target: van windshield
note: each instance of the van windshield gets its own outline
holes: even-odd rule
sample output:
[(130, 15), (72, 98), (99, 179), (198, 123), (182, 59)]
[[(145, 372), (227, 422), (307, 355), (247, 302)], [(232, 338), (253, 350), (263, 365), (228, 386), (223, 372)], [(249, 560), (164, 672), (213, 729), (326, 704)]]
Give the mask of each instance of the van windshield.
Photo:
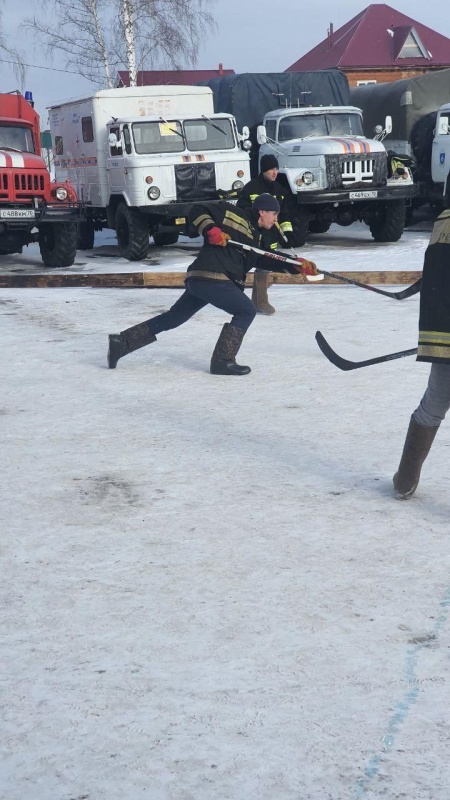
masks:
[(35, 153), (34, 141), (32, 132), (29, 128), (20, 126), (4, 125), (4, 124), (0, 126), (0, 149), (7, 149), (16, 150), (20, 152), (24, 152)]
[(326, 136), (363, 136), (362, 124), (360, 115), (355, 113), (338, 113), (334, 114), (289, 115), (281, 119), (279, 124), (278, 139), (279, 142), (309, 137)]
[(156, 122), (145, 122), (133, 123), (132, 127), (135, 150), (137, 154), (155, 154), (162, 153), (181, 152), (185, 150), (184, 135), (183, 135), (180, 122), (167, 120), (167, 122), (160, 121)]
[(186, 136), (187, 148), (192, 151), (222, 150), (227, 149), (233, 149), (235, 146), (234, 136), (231, 122), (228, 118), (218, 119), (209, 119), (205, 117), (195, 120), (189, 120), (184, 122), (184, 128)]

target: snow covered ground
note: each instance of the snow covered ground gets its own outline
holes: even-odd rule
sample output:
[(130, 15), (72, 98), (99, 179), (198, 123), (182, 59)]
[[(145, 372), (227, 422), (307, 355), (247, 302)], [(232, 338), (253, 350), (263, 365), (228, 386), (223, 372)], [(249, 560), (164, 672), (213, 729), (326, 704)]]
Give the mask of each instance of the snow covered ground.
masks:
[[(253, 373), (241, 378), (212, 377), (208, 371), (211, 352), (226, 316), (207, 307), (189, 323), (120, 362), (115, 371), (106, 370), (107, 335), (154, 315), (173, 303), (180, 290), (106, 289), (0, 289), (1, 381), (2, 661), (0, 798), (8, 800), (354, 800), (363, 799), (449, 800), (448, 741), (450, 610), (448, 458), (450, 429), (444, 424), (426, 463), (417, 496), (405, 504), (392, 499), (391, 478), (398, 464), (409, 419), (426, 386), (428, 367), (408, 358), (349, 373), (339, 372), (318, 350), (313, 334), (319, 328), (343, 356), (359, 359), (416, 346), (418, 296), (400, 303), (357, 288), (309, 285), (272, 287), (275, 317), (256, 317), (238, 357)], [(375, 245), (364, 228), (334, 229), (302, 248), (325, 270), (420, 269), (431, 225), (425, 221), (408, 230), (398, 244)], [(118, 258), (111, 234), (104, 233), (92, 254), (80, 253), (73, 271), (143, 270)], [(181, 269), (188, 264), (195, 241), (151, 252), (147, 268)], [(44, 271), (34, 249), (12, 259), (12, 271)]]

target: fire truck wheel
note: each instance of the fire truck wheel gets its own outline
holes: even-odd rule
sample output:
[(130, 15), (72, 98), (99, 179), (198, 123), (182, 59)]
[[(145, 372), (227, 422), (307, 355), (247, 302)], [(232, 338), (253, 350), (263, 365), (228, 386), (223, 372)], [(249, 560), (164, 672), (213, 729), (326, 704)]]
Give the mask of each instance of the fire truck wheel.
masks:
[(135, 261), (143, 259), (147, 256), (149, 245), (149, 225), (145, 217), (135, 210), (130, 208), (123, 203), (117, 207), (116, 218), (116, 230), (119, 249), (122, 256), (131, 261)]
[(78, 225), (77, 238), (77, 249), (84, 250), (92, 249), (94, 245), (95, 233), (94, 225), (92, 220), (81, 221)]
[(155, 229), (152, 235), (155, 245), (159, 247), (175, 244), (177, 243), (179, 237), (178, 233), (174, 232), (159, 232)]
[(292, 214), (291, 218), (293, 230), (293, 242), (295, 247), (302, 247), (305, 243), (309, 226), (309, 221), (305, 212), (297, 211)]
[(378, 205), (376, 212), (369, 220), (369, 226), (373, 239), (377, 242), (393, 242), (397, 241), (401, 238), (405, 225), (405, 200), (393, 200)]
[(309, 232), (315, 234), (319, 234), (324, 233), (328, 231), (331, 225), (331, 221), (323, 220), (311, 220), (309, 224)]
[(76, 223), (70, 222), (64, 223), (44, 223), (39, 226), (39, 246), (42, 259), (44, 263), (47, 267), (54, 268), (68, 267), (73, 265), (76, 256), (77, 234), (77, 227)]

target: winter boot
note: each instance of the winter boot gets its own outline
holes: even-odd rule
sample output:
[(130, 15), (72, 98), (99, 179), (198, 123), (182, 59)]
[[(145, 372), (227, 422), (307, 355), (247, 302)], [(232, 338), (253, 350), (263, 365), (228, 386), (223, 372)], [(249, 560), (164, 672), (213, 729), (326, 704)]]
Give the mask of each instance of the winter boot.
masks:
[(132, 352), (156, 341), (156, 336), (149, 333), (147, 321), (130, 328), (118, 334), (109, 335), (108, 366), (111, 370), (115, 368), (119, 359), (124, 356)]
[(413, 495), (418, 485), (422, 466), (430, 450), (438, 429), (438, 427), (427, 427), (419, 425), (412, 416), (409, 426), (399, 467), (397, 472), (394, 476), (393, 481), (396, 498), (400, 500), (407, 500)]
[(227, 323), (223, 327), (211, 358), (210, 373), (218, 375), (244, 375), (251, 372), (250, 367), (238, 365), (235, 360), (246, 331)]
[(265, 315), (271, 315), (275, 313), (275, 308), (268, 302), (268, 287), (272, 284), (270, 272), (261, 271), (255, 271), (253, 277), (253, 281), (252, 300), (258, 312)]

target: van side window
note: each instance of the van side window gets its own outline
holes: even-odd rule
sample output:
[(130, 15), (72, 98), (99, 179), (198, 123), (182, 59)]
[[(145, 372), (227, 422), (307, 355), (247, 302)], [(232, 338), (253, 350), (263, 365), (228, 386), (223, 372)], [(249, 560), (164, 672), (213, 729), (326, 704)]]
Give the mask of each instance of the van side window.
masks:
[(61, 136), (55, 136), (54, 145), (55, 151), (55, 155), (62, 155), (64, 151), (63, 146), (63, 137)]
[(131, 137), (128, 125), (124, 125), (123, 128), (123, 137), (125, 145), (125, 150), (127, 154), (131, 154), (132, 150), (131, 143)]
[(110, 145), (110, 153), (111, 157), (120, 156), (123, 154), (122, 150), (122, 146), (120, 140), (120, 131), (119, 127), (110, 127), (110, 134), (115, 134), (118, 140), (116, 145)]
[(276, 120), (272, 119), (266, 121), (266, 133), (268, 138), (272, 140), (275, 140), (276, 132)]
[(94, 141), (93, 122), (91, 116), (87, 117), (82, 117), (81, 121), (82, 127), (82, 137), (84, 142), (90, 142)]

